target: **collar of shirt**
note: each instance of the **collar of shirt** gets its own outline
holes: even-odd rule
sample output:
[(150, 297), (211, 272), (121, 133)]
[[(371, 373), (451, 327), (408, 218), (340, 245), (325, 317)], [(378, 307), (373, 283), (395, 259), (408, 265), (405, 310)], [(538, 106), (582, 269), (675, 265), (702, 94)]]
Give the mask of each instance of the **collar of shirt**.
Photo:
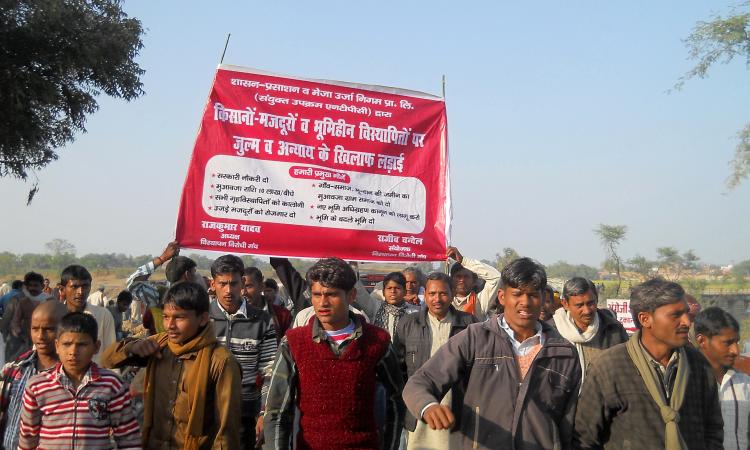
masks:
[(428, 310), (427, 314), (429, 322), (436, 326), (438, 326), (441, 324), (447, 323), (451, 323), (453, 316), (452, 318), (452, 313), (453, 312), (449, 311), (448, 312), (444, 318), (439, 320), (431, 314), (430, 314)]
[(240, 305), (239, 309), (233, 314), (231, 314), (225, 310), (217, 298), (217, 304), (219, 308), (226, 317), (230, 319), (233, 319), (239, 316), (247, 319), (247, 313), (246, 302), (244, 298), (243, 298)]
[(463, 297), (455, 295), (452, 304), (457, 308), (459, 308), (467, 302), (470, 296), (470, 295), (465, 296)]
[[(329, 338), (327, 334), (321, 325), (317, 317), (313, 316), (312, 337), (315, 342), (318, 343), (325, 341), (329, 341), (335, 345)], [(355, 326), (354, 332), (352, 333), (350, 337), (338, 344), (338, 347), (342, 347), (344, 343), (359, 338), (362, 334), (362, 324), (357, 315), (350, 312), (349, 315), (350, 320), (354, 322)]]
[(99, 374), (98, 367), (92, 362), (89, 367), (77, 389), (75, 389), (74, 385), (63, 369), (63, 365), (59, 362), (53, 370), (53, 376), (62, 387), (72, 392), (76, 392), (86, 385), (91, 381), (99, 378)]
[(510, 338), (514, 353), (519, 356), (524, 356), (533, 347), (537, 345), (544, 345), (545, 341), (545, 337), (542, 331), (542, 326), (538, 321), (536, 324), (536, 334), (526, 339), (522, 342), (519, 342), (515, 337), (515, 333), (505, 320), (503, 315), (497, 319), (500, 327), (507, 333)]
[(679, 351), (676, 349), (674, 349), (670, 358), (666, 366), (664, 366), (653, 358), (651, 355), (639, 340), (639, 345), (643, 353), (646, 357), (649, 362), (660, 374), (663, 377), (674, 368), (676, 367), (678, 361), (679, 355)]
[(730, 368), (727, 371), (719, 384), (719, 390), (721, 391), (726, 388), (729, 384), (731, 382), (736, 382), (736, 378), (738, 378), (738, 374), (735, 370)]

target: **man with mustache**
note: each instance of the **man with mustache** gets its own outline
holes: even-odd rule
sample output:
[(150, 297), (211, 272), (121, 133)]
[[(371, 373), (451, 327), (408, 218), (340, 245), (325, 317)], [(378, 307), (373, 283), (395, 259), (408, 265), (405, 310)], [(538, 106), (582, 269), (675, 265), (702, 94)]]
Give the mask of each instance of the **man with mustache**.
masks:
[(632, 288), (630, 300), (631, 311), (638, 331), (625, 343), (611, 348), (602, 353), (589, 368), (579, 399), (575, 421), (574, 446), (581, 449), (652, 449), (656, 448), (702, 450), (723, 449), (723, 424), (716, 382), (710, 366), (700, 353), (687, 343), (690, 323), (684, 289), (679, 284), (661, 279), (652, 279)]
[(576, 346), (582, 369), (582, 381), (585, 380), (586, 370), (591, 363), (602, 351), (628, 340), (628, 336), (624, 328), (612, 315), (597, 309), (598, 297), (597, 290), (590, 280), (580, 277), (574, 277), (566, 282), (563, 288), (562, 305), (554, 314), (549, 324), (556, 328), (563, 337)]

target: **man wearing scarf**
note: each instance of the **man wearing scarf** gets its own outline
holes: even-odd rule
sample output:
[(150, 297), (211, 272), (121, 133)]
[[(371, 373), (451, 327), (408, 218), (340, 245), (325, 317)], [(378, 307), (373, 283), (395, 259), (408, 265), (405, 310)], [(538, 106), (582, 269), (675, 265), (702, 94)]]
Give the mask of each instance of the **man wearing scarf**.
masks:
[(563, 308), (557, 309), (549, 323), (567, 340), (576, 346), (582, 370), (582, 383), (585, 379), (587, 368), (598, 355), (608, 348), (621, 343), (627, 342), (628, 336), (624, 328), (613, 315), (597, 309), (598, 295), (596, 288), (590, 280), (579, 277), (574, 277), (566, 282), (563, 289), (562, 304)]
[(638, 331), (625, 343), (606, 350), (590, 365), (579, 399), (575, 421), (574, 446), (581, 449), (623, 449), (722, 450), (723, 424), (716, 383), (710, 366), (698, 351), (688, 344), (688, 332), (690, 323), (684, 289), (678, 284), (654, 278), (631, 289), (630, 308)]
[(384, 300), (380, 300), (376, 294), (356, 297), (366, 315), (373, 320), (373, 324), (386, 330), (390, 334), (392, 342), (399, 322), (406, 314), (418, 312), (421, 308), (405, 301), (406, 285), (406, 280), (404, 275), (400, 272), (391, 272), (384, 277), (382, 294)]
[(127, 339), (108, 348), (103, 359), (105, 367), (146, 366), (144, 403), (145, 408), (142, 435), (144, 448), (178, 450), (240, 449), (241, 377), (239, 364), (226, 348), (218, 344), (209, 315), (209, 300), (207, 292), (202, 286), (192, 282), (174, 284), (167, 292), (164, 299), (164, 324), (167, 331), (144, 339)]

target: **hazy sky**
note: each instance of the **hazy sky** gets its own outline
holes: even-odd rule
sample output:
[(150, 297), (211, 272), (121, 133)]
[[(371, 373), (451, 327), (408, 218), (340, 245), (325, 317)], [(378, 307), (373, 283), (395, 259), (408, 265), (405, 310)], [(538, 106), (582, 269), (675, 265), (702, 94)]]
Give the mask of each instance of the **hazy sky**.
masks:
[(29, 185), (12, 179), (0, 180), (4, 214), (0, 223), (0, 251), (41, 252), (52, 238), (65, 238), (77, 246), (79, 255), (91, 252), (158, 253), (173, 236), (179, 199), (202, 109), (228, 32), (233, 34), (224, 62), (292, 75), (394, 86), (440, 94), (442, 74), (446, 76), (454, 213), (452, 241), (465, 255), (488, 259), (508, 245), (547, 264), (562, 259), (575, 263), (599, 264), (604, 255), (592, 230), (600, 223), (628, 225), (628, 234), (621, 251), (626, 259), (637, 253), (654, 258), (657, 246), (693, 249), (704, 261), (723, 264), (750, 258), (750, 180), (729, 193), (724, 186), (737, 132), (750, 118), (750, 74), (742, 60), (715, 68), (708, 79), (690, 81), (681, 92), (666, 92), (692, 66), (682, 42), (696, 22), (726, 11), (733, 3), (702, 1), (444, 2), (428, 1), (216, 2), (126, 1), (125, 12), (141, 20), (146, 30), (139, 62), (146, 72), (142, 80), (146, 94), (132, 103), (100, 97), (100, 110), (87, 121), (88, 132), (60, 152), (60, 159), (39, 173), (40, 190), (31, 206), (24, 206)]

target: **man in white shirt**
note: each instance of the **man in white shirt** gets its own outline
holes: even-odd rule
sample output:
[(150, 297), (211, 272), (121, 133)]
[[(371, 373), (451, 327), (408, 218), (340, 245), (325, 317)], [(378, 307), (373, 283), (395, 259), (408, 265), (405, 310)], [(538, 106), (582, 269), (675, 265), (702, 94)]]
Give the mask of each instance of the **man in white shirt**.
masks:
[(694, 324), (697, 345), (712, 367), (718, 384), (720, 404), (724, 423), (724, 449), (745, 450), (749, 448), (750, 418), (750, 375), (734, 370), (733, 366), (739, 354), (739, 324), (729, 313), (717, 307), (709, 307), (697, 314)]

